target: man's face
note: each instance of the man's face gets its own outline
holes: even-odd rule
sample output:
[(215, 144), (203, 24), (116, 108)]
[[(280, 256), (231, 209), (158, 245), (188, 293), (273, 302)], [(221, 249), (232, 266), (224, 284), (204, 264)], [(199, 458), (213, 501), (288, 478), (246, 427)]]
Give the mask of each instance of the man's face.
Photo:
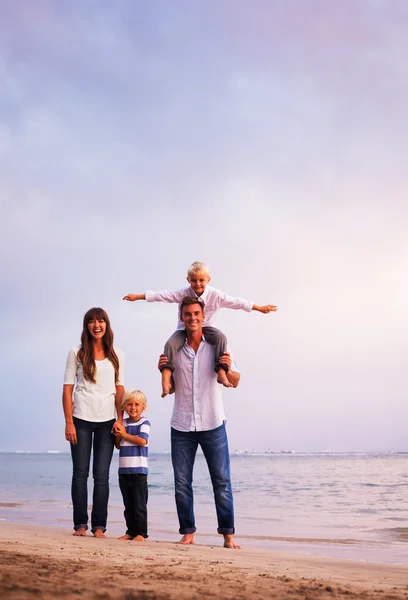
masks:
[(201, 305), (197, 303), (198, 304), (193, 304), (183, 307), (181, 318), (185, 326), (187, 332), (194, 332), (198, 331), (202, 328), (202, 324), (204, 320), (204, 314)]

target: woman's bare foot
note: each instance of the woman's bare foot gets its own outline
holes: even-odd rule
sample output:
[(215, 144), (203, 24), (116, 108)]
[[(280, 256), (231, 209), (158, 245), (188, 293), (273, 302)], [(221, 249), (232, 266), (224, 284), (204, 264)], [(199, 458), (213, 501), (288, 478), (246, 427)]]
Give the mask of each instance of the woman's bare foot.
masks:
[(190, 533), (191, 534), (185, 534), (182, 538), (178, 543), (181, 544), (185, 545), (194, 544), (194, 534)]
[(225, 386), (226, 387), (233, 387), (232, 383), (230, 383), (227, 377), (227, 374), (224, 369), (220, 367), (218, 371), (217, 380), (217, 382)]
[(145, 538), (141, 535), (137, 535), (137, 536), (133, 538), (133, 541), (140, 542), (144, 542), (145, 540)]
[(95, 538), (104, 538), (106, 537), (104, 532), (102, 531), (104, 530), (97, 528), (93, 533), (93, 534)]
[(74, 531), (73, 534), (75, 536), (85, 536), (87, 530), (85, 528), (81, 527)]
[(224, 546), (225, 548), (236, 549), (242, 549), (240, 548), (242, 547), (235, 543), (233, 536), (234, 535), (228, 534), (224, 534)]
[(134, 539), (133, 536), (127, 535), (129, 534), (124, 534), (124, 535), (119, 537), (120, 540), (132, 540)]

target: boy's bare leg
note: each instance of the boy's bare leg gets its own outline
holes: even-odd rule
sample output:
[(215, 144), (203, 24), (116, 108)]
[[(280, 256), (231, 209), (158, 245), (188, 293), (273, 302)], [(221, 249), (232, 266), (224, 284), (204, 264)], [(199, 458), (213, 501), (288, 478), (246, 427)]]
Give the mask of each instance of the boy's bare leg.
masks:
[(196, 543), (194, 541), (194, 534), (190, 533), (188, 534), (183, 535), (182, 539), (178, 542), (180, 544), (187, 545)]
[(162, 392), (161, 397), (165, 398), (164, 397), (169, 394), (172, 393), (172, 384), (171, 377), (172, 373), (170, 369), (166, 368), (165, 367), (162, 371)]
[(141, 535), (137, 535), (134, 539), (133, 537), (133, 541), (138, 542), (144, 542), (145, 540), (145, 538)]
[(221, 367), (218, 369), (217, 378), (217, 382), (225, 386), (226, 387), (233, 387), (229, 380), (228, 380), (226, 371)]
[(135, 539), (131, 536), (127, 534), (123, 534), (125, 535), (119, 537), (120, 540), (132, 540)]
[(75, 536), (85, 536), (86, 534), (86, 529), (82, 527), (74, 531), (73, 534)]
[(241, 549), (241, 545), (240, 547), (237, 543), (236, 545), (234, 538), (232, 534), (224, 534), (224, 546), (225, 548), (236, 549)]
[(103, 530), (98, 528), (98, 529), (95, 530), (93, 534), (95, 538), (104, 538), (106, 537), (104, 532), (102, 531)]

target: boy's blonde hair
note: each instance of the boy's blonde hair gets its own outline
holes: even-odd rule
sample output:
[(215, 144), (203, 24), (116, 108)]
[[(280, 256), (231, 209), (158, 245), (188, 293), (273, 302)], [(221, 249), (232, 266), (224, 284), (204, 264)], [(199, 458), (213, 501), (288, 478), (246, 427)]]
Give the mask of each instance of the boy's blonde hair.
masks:
[(187, 276), (190, 277), (190, 275), (201, 273), (210, 276), (210, 274), (209, 267), (204, 263), (197, 261), (196, 261), (192, 263), (188, 269)]
[(126, 390), (122, 398), (121, 403), (122, 408), (125, 409), (125, 406), (128, 401), (132, 399), (138, 400), (142, 402), (143, 404), (143, 411), (146, 409), (147, 405), (147, 401), (145, 396), (143, 392), (137, 389), (128, 389), (130, 390)]

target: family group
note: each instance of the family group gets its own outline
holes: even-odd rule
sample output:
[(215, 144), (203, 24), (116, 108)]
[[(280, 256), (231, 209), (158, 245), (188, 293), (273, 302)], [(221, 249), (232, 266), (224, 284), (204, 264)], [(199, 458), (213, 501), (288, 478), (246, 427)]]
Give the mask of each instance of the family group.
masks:
[[(214, 327), (216, 313), (221, 308), (241, 309), (249, 312), (253, 310), (266, 314), (277, 310), (275, 305), (258, 305), (238, 297), (233, 297), (209, 285), (210, 275), (207, 265), (196, 261), (189, 267), (187, 275), (188, 286), (175, 291), (147, 291), (143, 294), (128, 294), (123, 299), (128, 301), (169, 302), (179, 304), (179, 319), (176, 331), (167, 342), (158, 363), (162, 379), (162, 397), (174, 393), (174, 403), (171, 421), (171, 455), (174, 474), (175, 498), (182, 544), (194, 544), (195, 523), (192, 484), (195, 456), (199, 445), (202, 450), (211, 476), (218, 523), (218, 533), (222, 535), (226, 548), (239, 548), (234, 539), (234, 513), (226, 423), (222, 397), (222, 387), (237, 387), (241, 375), (230, 354), (225, 335)], [(91, 518), (91, 531), (95, 537), (105, 537), (108, 509), (110, 466), (115, 445), (119, 450), (119, 485), (123, 497), (126, 532), (120, 539), (143, 542), (148, 536), (147, 512), (148, 486), (147, 482), (150, 423), (143, 415), (146, 408), (146, 398), (141, 390), (124, 388), (124, 354), (114, 343), (114, 336), (107, 313), (102, 308), (92, 308), (84, 315), (80, 346), (72, 347), (67, 356), (62, 398), (65, 421), (65, 438), (70, 444), (73, 467), (71, 491), (73, 508), (74, 535), (85, 536), (88, 529), (88, 500), (87, 485), (92, 453), (93, 494)]]

